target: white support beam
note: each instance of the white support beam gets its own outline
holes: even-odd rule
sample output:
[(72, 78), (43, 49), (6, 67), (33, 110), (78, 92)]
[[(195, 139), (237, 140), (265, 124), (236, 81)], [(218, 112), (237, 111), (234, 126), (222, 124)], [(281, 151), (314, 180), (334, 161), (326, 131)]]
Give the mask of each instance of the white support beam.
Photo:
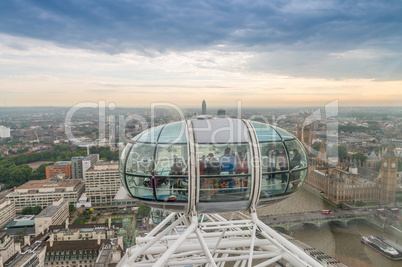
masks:
[[(255, 213), (251, 213), (251, 218), (243, 214), (239, 214), (235, 217), (231, 216), (231, 219), (236, 218), (240, 219), (226, 221), (223, 217), (217, 214), (207, 214), (203, 217), (208, 218), (208, 222), (199, 221), (197, 216), (192, 216), (190, 221), (190, 215), (186, 214), (172, 215), (166, 219), (145, 237), (138, 238), (136, 247), (128, 249), (128, 253), (122, 259), (118, 266), (134, 266), (142, 267), (155, 266), (159, 267), (168, 266), (201, 265), (212, 267), (224, 267), (226, 263), (236, 267), (255, 266), (268, 266), (280, 261), (288, 266), (312, 266), (316, 267), (322, 266), (302, 250), (259, 220)], [(265, 238), (256, 238), (257, 229), (261, 230), (260, 234)], [(171, 223), (173, 217), (178, 219)], [(259, 264), (255, 265), (257, 259)]]

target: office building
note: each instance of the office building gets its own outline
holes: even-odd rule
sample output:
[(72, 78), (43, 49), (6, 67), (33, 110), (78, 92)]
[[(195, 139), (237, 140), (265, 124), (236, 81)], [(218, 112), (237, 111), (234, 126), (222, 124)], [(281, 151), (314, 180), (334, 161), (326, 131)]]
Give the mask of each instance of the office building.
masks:
[(51, 225), (59, 225), (63, 223), (69, 216), (69, 212), (68, 201), (61, 197), (54, 199), (52, 204), (48, 206), (39, 213), (35, 218), (35, 234), (38, 235), (41, 233)]
[(115, 195), (121, 186), (120, 176), (118, 168), (118, 162), (99, 162), (85, 172), (84, 180), (86, 189), (86, 196), (93, 206), (109, 206), (113, 204)]
[(5, 199), (2, 199), (0, 202), (0, 228), (4, 228), (9, 222), (13, 220), (16, 215), (16, 213), (15, 204), (9, 200)]
[(206, 102), (207, 101), (203, 100), (202, 105), (202, 115), (206, 115), (207, 110), (206, 109)]
[(20, 213), (24, 207), (30, 206), (33, 207), (38, 205), (44, 208), (52, 204), (52, 203), (56, 198), (61, 197), (67, 200), (71, 204), (75, 204), (78, 200), (84, 191), (84, 182), (80, 179), (67, 179), (65, 180), (56, 181), (48, 180), (32, 180), (16, 188), (13, 192), (6, 195), (6, 198), (15, 204), (16, 212)]
[(82, 169), (82, 159), (83, 161), (84, 157), (72, 157), (71, 160), (71, 165), (72, 179), (81, 179), (83, 178)]
[(71, 161), (59, 161), (61, 162), (57, 162), (52, 166), (47, 166), (46, 169), (46, 178), (47, 180), (54, 176), (61, 175), (62, 175), (66, 178), (71, 178), (72, 176), (71, 165)]
[(88, 170), (88, 169), (99, 161), (99, 154), (91, 154), (85, 157), (73, 157), (71, 158), (71, 162), (72, 178), (75, 179), (83, 179), (84, 175), (84, 172)]

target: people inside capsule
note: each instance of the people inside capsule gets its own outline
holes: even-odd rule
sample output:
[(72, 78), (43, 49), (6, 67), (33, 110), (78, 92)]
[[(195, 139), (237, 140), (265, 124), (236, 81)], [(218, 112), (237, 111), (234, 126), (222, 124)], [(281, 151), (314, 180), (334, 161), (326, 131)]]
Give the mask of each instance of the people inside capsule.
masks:
[(267, 170), (269, 173), (267, 179), (269, 182), (273, 181), (274, 177), (275, 174), (272, 172), (275, 172), (277, 168), (276, 169), (277, 163), (277, 159), (279, 155), (279, 153), (277, 149), (274, 144), (271, 144), (270, 148), (267, 150), (266, 155), (268, 158), (268, 170)]
[[(282, 148), (282, 150), (279, 155), (278, 158), (278, 165), (280, 170), (283, 171), (287, 170), (288, 168), (288, 164), (286, 152), (284, 148)], [(287, 177), (286, 173), (282, 173), (281, 176), (281, 183), (286, 183), (287, 181)]]
[[(293, 157), (291, 161), (290, 162), (290, 170), (294, 170), (295, 168), (299, 166), (301, 159), (301, 155), (298, 149), (294, 149), (293, 152)], [(300, 171), (292, 171), (290, 174), (290, 181), (292, 182), (296, 181), (300, 179)], [(293, 183), (294, 186), (297, 184)]]
[(206, 157), (204, 154), (201, 159), (199, 161), (199, 167), (200, 175), (204, 175), (206, 168), (207, 162)]
[(218, 187), (219, 179), (215, 176), (214, 178), (214, 175), (219, 175), (220, 173), (220, 165), (219, 161), (215, 158), (213, 153), (209, 153), (208, 156), (208, 160), (205, 161), (205, 167), (204, 174), (209, 176), (209, 175), (213, 176), (211, 177), (202, 178), (201, 183), (202, 181), (202, 186), (206, 194), (211, 197), (215, 196), (217, 193), (219, 185)]
[(236, 157), (236, 161), (237, 167), (236, 172), (237, 174), (248, 173), (248, 168), (247, 155), (246, 151), (244, 152), (239, 151), (237, 156)]
[(219, 161), (220, 163), (221, 168), (221, 172), (224, 172), (229, 174), (233, 174), (234, 170), (236, 170), (237, 166), (236, 160), (234, 156), (232, 155), (231, 154), (231, 148), (229, 147), (228, 146), (225, 150), (224, 155), (220, 157)]
[[(181, 162), (180, 161), (179, 157), (175, 155), (174, 158), (174, 162), (171, 167), (171, 169), (169, 173), (169, 175), (183, 175), (183, 166)], [(175, 189), (179, 189), (183, 187), (182, 180), (175, 177), (171, 177), (169, 178), (170, 186), (170, 190), (173, 194), (173, 192)]]
[(215, 158), (213, 153), (209, 153), (208, 156), (208, 160), (206, 164), (205, 174), (208, 175), (219, 175), (221, 171), (220, 165), (219, 161)]

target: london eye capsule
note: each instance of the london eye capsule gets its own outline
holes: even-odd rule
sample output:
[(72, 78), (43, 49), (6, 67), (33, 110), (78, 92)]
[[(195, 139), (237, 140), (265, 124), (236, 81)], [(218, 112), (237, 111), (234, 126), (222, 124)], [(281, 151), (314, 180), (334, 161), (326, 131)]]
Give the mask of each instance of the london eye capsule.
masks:
[(149, 206), (159, 209), (180, 212), (217, 213), (239, 211), (254, 209), (285, 198), (294, 193), (303, 182), (307, 173), (307, 160), (306, 153), (302, 145), (293, 135), (278, 127), (254, 121), (228, 118), (215, 118), (207, 116), (200, 116), (195, 119), (176, 122), (158, 126), (147, 130), (134, 137), (127, 145), (121, 155), (120, 162), (120, 169), (122, 183), (129, 194)]

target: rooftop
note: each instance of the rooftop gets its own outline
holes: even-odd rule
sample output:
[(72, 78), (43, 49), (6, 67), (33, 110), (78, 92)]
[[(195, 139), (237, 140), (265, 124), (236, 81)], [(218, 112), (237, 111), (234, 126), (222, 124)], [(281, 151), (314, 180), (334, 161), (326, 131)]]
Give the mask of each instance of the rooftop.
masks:
[(60, 165), (71, 165), (71, 161), (59, 161), (54, 164), (55, 166)]
[(18, 189), (15, 190), (32, 189), (53, 188), (74, 187), (83, 181), (80, 179), (68, 179), (60, 181), (39, 180), (32, 180), (16, 188)]
[(52, 217), (64, 204), (65, 203), (69, 201), (66, 198), (60, 205), (56, 206), (52, 205), (54, 204), (48, 206), (39, 213), (36, 217), (37, 218), (39, 218)]
[(28, 220), (28, 219), (26, 220), (17, 220), (19, 221), (14, 220), (7, 225), (6, 228), (9, 229), (18, 228), (33, 227), (35, 225), (35, 221), (32, 219)]
[(98, 154), (91, 154), (87, 156), (82, 160), (90, 160), (96, 157), (98, 157)]
[(111, 161), (112, 162), (99, 162), (97, 163), (92, 167), (85, 172), (93, 172), (100, 171), (113, 170), (117, 171), (119, 166), (119, 164), (116, 160), (115, 162)]

